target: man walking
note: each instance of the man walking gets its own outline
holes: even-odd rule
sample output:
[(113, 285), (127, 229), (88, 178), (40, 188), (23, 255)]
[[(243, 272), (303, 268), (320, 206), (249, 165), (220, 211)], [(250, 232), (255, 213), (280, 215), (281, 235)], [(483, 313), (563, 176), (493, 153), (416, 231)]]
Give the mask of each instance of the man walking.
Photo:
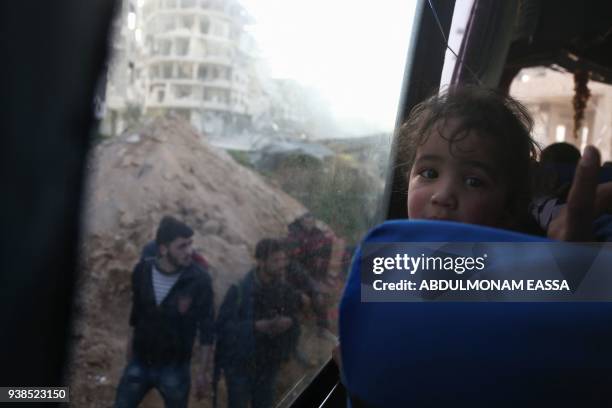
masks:
[(228, 408), (246, 408), (251, 401), (251, 408), (265, 408), (273, 406), (276, 380), (281, 363), (287, 360), (299, 334), (299, 325), (295, 316), (299, 307), (299, 299), (283, 278), (288, 261), (281, 242), (273, 239), (263, 239), (256, 245), (255, 256), (257, 265), (242, 281), (229, 289), (221, 307), (217, 322), (217, 331), (218, 335), (215, 374), (217, 378), (221, 369), (224, 371), (228, 393)]
[(214, 319), (212, 283), (208, 274), (192, 262), (192, 242), (193, 230), (173, 217), (165, 216), (160, 222), (155, 239), (158, 253), (156, 258), (141, 260), (136, 266), (132, 274), (132, 289), (133, 295), (130, 322), (132, 329), (128, 345), (128, 362), (118, 386), (115, 407), (119, 408), (136, 407), (151, 388), (156, 388), (161, 395), (167, 408), (187, 408), (190, 385), (190, 362), (194, 340), (199, 330), (202, 361), (196, 380), (196, 387), (199, 395), (206, 392), (210, 384), (207, 375), (209, 356), (213, 341)]

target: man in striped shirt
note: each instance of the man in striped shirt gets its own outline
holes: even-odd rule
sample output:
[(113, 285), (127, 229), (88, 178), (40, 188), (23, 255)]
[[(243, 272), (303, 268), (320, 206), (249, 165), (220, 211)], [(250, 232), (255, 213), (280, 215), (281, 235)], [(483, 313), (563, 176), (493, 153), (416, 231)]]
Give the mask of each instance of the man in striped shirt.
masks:
[(161, 221), (156, 234), (157, 257), (140, 260), (132, 275), (132, 310), (130, 316), (132, 331), (128, 345), (128, 364), (117, 388), (116, 407), (136, 407), (150, 389), (157, 388), (167, 407), (187, 407), (190, 387), (190, 361), (195, 335), (199, 332), (202, 361), (196, 379), (196, 387), (199, 396), (204, 395), (210, 386), (209, 367), (211, 348), (214, 338), (214, 316), (212, 282), (207, 272), (193, 262), (192, 251), (193, 229), (172, 217), (166, 216)]

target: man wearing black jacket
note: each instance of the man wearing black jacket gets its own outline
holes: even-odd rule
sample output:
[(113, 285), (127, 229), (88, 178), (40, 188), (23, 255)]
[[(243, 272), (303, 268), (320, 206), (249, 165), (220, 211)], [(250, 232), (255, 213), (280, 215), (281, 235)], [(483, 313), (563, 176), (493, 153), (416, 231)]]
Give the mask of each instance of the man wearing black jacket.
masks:
[(222, 368), (225, 375), (228, 394), (228, 408), (247, 408), (250, 402), (252, 408), (265, 408), (273, 406), (276, 381), (281, 364), (289, 358), (293, 346), (299, 336), (299, 325), (296, 316), (299, 306), (299, 297), (283, 279), (287, 263), (287, 259), (282, 242), (274, 239), (263, 239), (256, 245), (255, 256), (258, 265), (246, 275), (244, 279), (229, 289), (221, 306), (217, 320), (217, 330), (218, 336), (216, 356), (215, 376), (217, 380)]
[(115, 407), (120, 408), (137, 406), (151, 388), (156, 388), (161, 395), (167, 408), (180, 408), (187, 407), (190, 385), (190, 361), (194, 340), (198, 331), (201, 348), (202, 362), (196, 380), (198, 395), (204, 394), (211, 383), (207, 375), (209, 358), (214, 337), (214, 318), (212, 286), (210, 276), (192, 261), (192, 242), (193, 230), (174, 218), (166, 216), (161, 221), (156, 234), (158, 258), (141, 260), (134, 269), (132, 276), (133, 303), (130, 318), (131, 334), (128, 345), (128, 363), (118, 386)]

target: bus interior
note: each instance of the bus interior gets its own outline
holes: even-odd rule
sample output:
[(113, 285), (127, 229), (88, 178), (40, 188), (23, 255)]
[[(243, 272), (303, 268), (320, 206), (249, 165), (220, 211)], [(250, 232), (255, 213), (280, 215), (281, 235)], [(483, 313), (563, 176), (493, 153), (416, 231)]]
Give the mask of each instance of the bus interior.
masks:
[[(0, 8), (4, 39), (0, 48), (6, 56), (0, 68), (3, 87), (0, 120), (3, 137), (0, 152), (6, 189), (2, 206), (2, 227), (0, 304), (2, 312), (1, 386), (66, 386), (69, 362), (72, 358), (74, 306), (81, 263), (84, 209), (88, 200), (86, 183), (98, 120), (91, 106), (109, 57), (108, 38), (119, 1), (97, 0), (63, 0), (36, 4), (25, 2), (5, 2)], [(597, 143), (605, 160), (612, 160), (612, 2), (602, 0), (584, 1), (523, 0), (499, 1), (491, 0), (415, 0), (415, 8), (395, 128), (405, 121), (412, 108), (440, 87), (444, 69), (448, 70), (446, 84), (474, 83), (502, 90), (519, 98), (533, 98), (526, 106), (535, 108), (543, 121), (541, 142), (570, 141), (579, 147)], [(350, 403), (337, 366), (330, 355), (304, 382), (285, 393), (278, 406), (301, 407), (343, 407)], [(369, 226), (385, 220), (406, 218), (406, 177), (399, 172), (393, 143), (387, 161), (384, 190), (379, 198), (381, 210)], [(585, 120), (590, 129), (582, 131), (582, 140), (570, 140), (571, 115), (575, 114), (571, 101), (575, 77), (586, 78), (586, 86), (605, 89), (599, 94), (592, 90), (591, 107), (586, 108)], [(542, 101), (537, 92), (546, 92), (549, 82), (532, 85), (546, 77), (555, 83), (562, 75), (569, 85), (569, 98)], [(86, 406), (96, 406), (97, 394), (87, 395)], [(462, 14), (464, 28), (453, 32), (453, 25)], [(455, 400), (460, 405), (479, 400), (475, 397)], [(556, 102), (566, 114), (560, 115), (550, 109)], [(100, 330), (89, 335), (104, 336)], [(364, 405), (353, 399), (352, 406)]]

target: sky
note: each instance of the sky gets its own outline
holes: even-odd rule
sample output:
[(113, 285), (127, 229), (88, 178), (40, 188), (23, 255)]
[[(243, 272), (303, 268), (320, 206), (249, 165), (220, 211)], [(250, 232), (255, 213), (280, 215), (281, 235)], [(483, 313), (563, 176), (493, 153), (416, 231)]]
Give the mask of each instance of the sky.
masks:
[(376, 2), (360, 0), (239, 0), (255, 19), (255, 23), (247, 28), (254, 38), (273, 78), (291, 78), (307, 86), (314, 87), (329, 104), (333, 114), (346, 132), (350, 134), (361, 134), (380, 131), (391, 131), (394, 126), (400, 94), (405, 61), (408, 48), (416, 0), (380, 0)]

